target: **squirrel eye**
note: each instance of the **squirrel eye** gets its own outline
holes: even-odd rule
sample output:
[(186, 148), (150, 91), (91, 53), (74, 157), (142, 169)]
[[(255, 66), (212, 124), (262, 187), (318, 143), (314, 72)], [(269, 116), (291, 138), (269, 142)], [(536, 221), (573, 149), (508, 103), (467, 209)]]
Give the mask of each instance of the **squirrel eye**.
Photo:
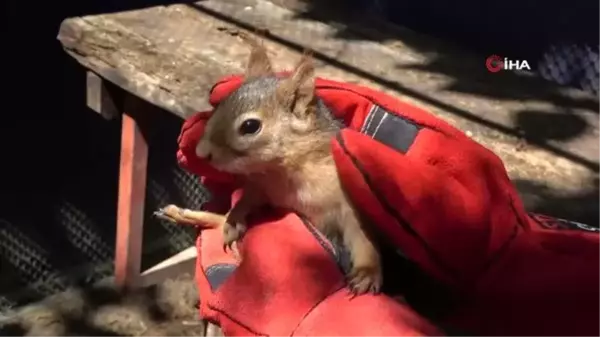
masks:
[(239, 130), (240, 134), (244, 135), (253, 134), (257, 133), (261, 128), (262, 125), (260, 120), (251, 118), (244, 121), (242, 123), (239, 128)]

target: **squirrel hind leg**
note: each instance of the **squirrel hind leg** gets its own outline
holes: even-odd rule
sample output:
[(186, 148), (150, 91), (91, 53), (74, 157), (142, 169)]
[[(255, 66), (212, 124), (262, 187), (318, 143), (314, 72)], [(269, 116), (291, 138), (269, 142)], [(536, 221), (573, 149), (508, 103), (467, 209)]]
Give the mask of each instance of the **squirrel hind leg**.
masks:
[(373, 293), (379, 293), (383, 283), (383, 274), (381, 261), (379, 252), (375, 244), (366, 232), (356, 213), (348, 206), (347, 210), (343, 212), (340, 218), (340, 228), (345, 246), (350, 251), (351, 267), (347, 277), (349, 287), (354, 294)]
[(358, 215), (350, 205), (342, 202), (339, 208), (335, 208), (331, 210), (324, 216), (320, 222), (316, 223), (317, 228), (331, 240), (336, 240), (336, 243), (342, 243), (349, 254), (349, 265), (347, 271), (346, 277), (349, 289), (353, 294), (357, 295), (365, 293), (379, 293), (383, 283), (383, 273), (380, 254), (376, 245), (365, 230), (361, 221)]

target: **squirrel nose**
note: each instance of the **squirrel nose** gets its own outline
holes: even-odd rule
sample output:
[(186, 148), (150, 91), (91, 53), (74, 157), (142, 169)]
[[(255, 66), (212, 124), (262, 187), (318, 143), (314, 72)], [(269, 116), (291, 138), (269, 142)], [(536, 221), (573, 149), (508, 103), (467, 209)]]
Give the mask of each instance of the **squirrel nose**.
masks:
[(212, 159), (212, 155), (213, 154), (210, 153), (206, 154), (204, 158), (205, 160), (210, 162)]

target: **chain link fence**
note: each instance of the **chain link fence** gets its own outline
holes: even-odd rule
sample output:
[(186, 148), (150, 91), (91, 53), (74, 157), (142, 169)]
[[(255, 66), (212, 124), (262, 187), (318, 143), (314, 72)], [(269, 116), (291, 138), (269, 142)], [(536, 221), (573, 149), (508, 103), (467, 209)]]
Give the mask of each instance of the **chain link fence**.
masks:
[(582, 44), (572, 44), (570, 45), (551, 45), (543, 55), (537, 69), (539, 73), (543, 78), (554, 81), (560, 84), (576, 87), (595, 94), (599, 94), (599, 57), (598, 46), (594, 46)]
[[(0, 213), (0, 313), (20, 305), (41, 299), (70, 287), (90, 284), (113, 274), (113, 263), (115, 242), (116, 204), (116, 177), (114, 166), (118, 164), (119, 151), (113, 142), (95, 144), (106, 149), (89, 149), (93, 152), (102, 151), (113, 154), (113, 158), (107, 161), (99, 160), (92, 164), (99, 166), (99, 170), (91, 170), (83, 176), (84, 181), (95, 181), (91, 187), (82, 191), (91, 195), (104, 189), (110, 191), (104, 195), (112, 195), (111, 200), (82, 202), (88, 196), (74, 194), (55, 203), (46, 222), (28, 221), (26, 217), (14, 217), (10, 220), (3, 219), (2, 208)], [(175, 116), (165, 116), (159, 123), (165, 130), (153, 139), (150, 147), (145, 214), (142, 267), (147, 268), (195, 243), (195, 232), (193, 228), (177, 226), (152, 217), (152, 212), (162, 206), (172, 203), (198, 209), (207, 198), (207, 193), (195, 177), (179, 168), (175, 161), (176, 141), (181, 122)], [(48, 226), (58, 237), (38, 235), (43, 226)], [(110, 138), (119, 138), (118, 128), (113, 128), (112, 134), (103, 136)], [(97, 171), (103, 171), (107, 174), (99, 175)], [(14, 179), (27, 179), (27, 177), (14, 177)], [(41, 193), (33, 189), (30, 193)]]
[[(352, 0), (348, 3), (362, 12), (381, 17), (400, 25), (424, 33), (455, 41), (466, 47), (484, 51), (488, 55), (495, 54), (528, 60), (531, 65), (536, 65), (532, 70), (542, 77), (550, 81), (584, 90), (595, 94), (599, 93), (599, 73), (598, 1), (585, 0), (576, 6), (555, 3), (543, 4), (543, 14), (540, 14), (540, 4), (531, 0), (519, 0), (503, 2), (503, 7), (508, 11), (501, 13), (489, 9), (488, 4), (474, 1), (466, 1), (452, 4), (437, 0), (424, 0), (420, 2), (402, 2), (387, 0)], [(457, 25), (457, 21), (465, 24)]]

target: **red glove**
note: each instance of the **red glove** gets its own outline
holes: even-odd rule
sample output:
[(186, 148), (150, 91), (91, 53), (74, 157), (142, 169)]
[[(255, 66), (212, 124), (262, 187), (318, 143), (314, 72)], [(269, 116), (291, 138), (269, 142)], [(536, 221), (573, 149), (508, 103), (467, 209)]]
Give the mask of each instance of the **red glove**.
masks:
[(380, 295), (363, 295), (352, 299), (349, 292), (344, 286), (344, 276), (336, 264), (338, 253), (316, 230), (292, 213), (283, 213), (275, 211), (270, 214), (261, 216), (249, 222), (250, 227), (244, 237), (243, 243), (238, 245), (243, 260), (238, 266), (235, 258), (223, 251), (222, 231), (218, 229), (205, 229), (197, 239), (198, 254), (196, 272), (196, 278), (201, 300), (200, 312), (202, 317), (219, 325), (226, 336), (235, 335), (287, 336), (348, 335), (406, 335), (414, 336), (441, 335), (439, 331), (411, 310), (386, 296)]
[[(406, 306), (384, 295), (366, 294), (353, 298), (345, 286), (344, 274), (341, 269), (344, 255), (314, 228), (292, 213), (285, 213), (276, 210), (249, 220), (249, 228), (238, 248), (243, 259), (239, 265), (233, 255), (224, 252), (221, 229), (203, 229), (197, 240), (198, 256), (196, 270), (196, 278), (201, 300), (200, 313), (203, 318), (218, 324), (226, 335), (297, 335), (304, 336), (327, 335), (360, 335), (421, 336), (442, 335), (439, 330)], [(204, 124), (209, 114), (201, 112), (184, 123), (179, 143), (181, 149), (178, 155), (181, 165), (196, 174), (204, 176), (203, 183), (211, 192), (216, 193), (204, 209), (224, 214), (237, 199), (239, 193), (230, 177), (221, 174), (206, 165), (194, 155), (195, 145), (202, 133)]]
[[(396, 100), (384, 94), (354, 85), (317, 79), (317, 94), (349, 126), (331, 143), (341, 177), (354, 200), (379, 225), (382, 232), (427, 274), (442, 282), (453, 292), (456, 301), (445, 315), (445, 321), (454, 327), (471, 333), (487, 335), (598, 335), (599, 279), (598, 233), (591, 230), (562, 230), (548, 227), (549, 219), (527, 215), (498, 157), (467, 137), (463, 133), (422, 110)], [(181, 141), (180, 161), (190, 170), (223, 182), (231, 181), (229, 177), (216, 173), (194, 156), (194, 148), (204, 125), (197, 120), (186, 123)], [(217, 83), (211, 95), (211, 104), (216, 104), (242, 82), (238, 76)]]

